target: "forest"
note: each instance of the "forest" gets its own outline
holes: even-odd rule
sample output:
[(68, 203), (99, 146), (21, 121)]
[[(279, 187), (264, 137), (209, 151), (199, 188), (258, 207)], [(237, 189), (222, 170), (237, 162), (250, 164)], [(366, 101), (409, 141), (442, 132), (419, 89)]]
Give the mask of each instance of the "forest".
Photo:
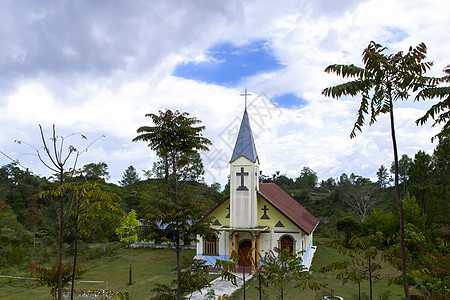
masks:
[[(261, 182), (275, 182), (320, 220), (315, 234), (341, 241), (349, 241), (353, 235), (364, 238), (381, 232), (386, 240), (384, 247), (398, 245), (398, 213), (395, 206), (391, 166), (380, 166), (376, 176), (378, 180), (374, 183), (368, 178), (354, 174), (345, 174), (319, 181), (317, 173), (305, 166), (297, 178), (290, 178), (278, 172), (270, 175), (260, 174)], [(164, 175), (164, 160), (158, 160), (151, 171), (146, 172), (147, 179), (141, 179), (132, 165), (125, 171), (118, 185), (106, 182), (109, 167), (103, 162), (86, 164), (77, 175), (66, 180), (75, 186), (71, 192), (84, 190), (85, 195), (66, 199), (64, 204), (68, 215), (63, 237), (65, 254), (71, 257), (74, 253), (76, 241), (80, 255), (84, 257), (107, 255), (113, 242), (119, 239), (116, 230), (122, 217), (131, 210), (136, 211), (138, 219), (145, 219), (149, 212), (157, 207), (160, 193), (170, 178)], [(15, 164), (11, 163), (0, 167), (0, 274), (16, 274), (30, 267), (30, 261), (42, 265), (50, 265), (57, 256), (58, 226), (58, 194), (53, 192), (60, 187), (56, 175), (48, 178), (37, 176)], [(431, 257), (447, 256), (446, 264), (448, 269), (448, 249), (450, 210), (449, 206), (450, 184), (449, 168), (450, 140), (448, 136), (442, 136), (432, 155), (419, 151), (412, 157), (403, 154), (399, 162), (400, 192), (404, 204), (406, 243), (408, 258), (408, 279), (411, 285), (439, 285), (439, 279), (419, 273), (421, 266), (426, 265)], [(219, 183), (206, 184), (203, 179), (204, 170), (201, 158), (198, 154), (180, 171), (179, 186), (188, 190), (209, 210), (229, 194), (227, 184), (222, 190)], [(143, 229), (139, 239), (144, 240), (151, 236)], [(94, 244), (103, 246), (93, 255), (92, 248)], [(448, 276), (444, 285), (448, 285)]]

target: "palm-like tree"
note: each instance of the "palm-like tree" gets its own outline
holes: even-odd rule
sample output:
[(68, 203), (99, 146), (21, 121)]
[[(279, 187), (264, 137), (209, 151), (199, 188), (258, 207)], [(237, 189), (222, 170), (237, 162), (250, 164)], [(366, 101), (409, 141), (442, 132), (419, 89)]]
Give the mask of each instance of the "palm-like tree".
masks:
[[(181, 299), (181, 256), (180, 233), (182, 220), (177, 219), (179, 215), (183, 215), (178, 212), (182, 209), (179, 204), (178, 185), (178, 171), (185, 165), (189, 163), (189, 158), (198, 151), (203, 150), (207, 151), (211, 141), (201, 135), (205, 126), (194, 126), (202, 122), (194, 117), (188, 117), (189, 113), (181, 113), (178, 111), (173, 112), (168, 109), (164, 112), (159, 110), (159, 115), (151, 113), (145, 115), (153, 120), (153, 126), (141, 126), (136, 132), (140, 134), (132, 140), (135, 141), (143, 141), (148, 142), (148, 145), (161, 159), (171, 163), (165, 165), (165, 174), (172, 174), (174, 196), (175, 214), (172, 219), (175, 227), (175, 250), (177, 254), (177, 260), (178, 282), (177, 293), (178, 299)], [(171, 167), (172, 172), (168, 172)]]
[(354, 138), (357, 131), (362, 131), (366, 116), (370, 116), (369, 126), (375, 123), (380, 114), (388, 113), (390, 117), (390, 128), (393, 147), (395, 174), (395, 199), (399, 210), (400, 228), (401, 265), (405, 297), (409, 300), (409, 293), (406, 275), (406, 253), (404, 233), (404, 218), (402, 201), (400, 197), (398, 178), (398, 155), (394, 122), (394, 102), (400, 100), (407, 100), (412, 92), (425, 88), (432, 88), (438, 84), (439, 79), (423, 76), (432, 65), (432, 62), (422, 62), (426, 57), (426, 45), (422, 43), (408, 51), (405, 55), (401, 52), (389, 55), (384, 54), (386, 48), (372, 41), (363, 52), (362, 59), (365, 67), (358, 67), (354, 65), (342, 65), (334, 64), (327, 67), (324, 72), (334, 73), (344, 78), (348, 77), (355, 79), (345, 83), (324, 89), (322, 94), (338, 99), (344, 96), (354, 96), (361, 95), (362, 99), (357, 115), (357, 119), (349, 137)]
[[(450, 133), (450, 86), (442, 86), (438, 87), (428, 87), (421, 90), (416, 96), (415, 100), (422, 100), (438, 98), (443, 100), (434, 105), (428, 110), (424, 116), (417, 120), (416, 119), (416, 124), (424, 125), (430, 118), (434, 120), (433, 126), (439, 124), (444, 123), (442, 130), (436, 136), (432, 138), (432, 142), (436, 137), (441, 138)], [(439, 77), (439, 81), (445, 83), (450, 83), (450, 65), (448, 65), (443, 70), (446, 75), (440, 78)]]

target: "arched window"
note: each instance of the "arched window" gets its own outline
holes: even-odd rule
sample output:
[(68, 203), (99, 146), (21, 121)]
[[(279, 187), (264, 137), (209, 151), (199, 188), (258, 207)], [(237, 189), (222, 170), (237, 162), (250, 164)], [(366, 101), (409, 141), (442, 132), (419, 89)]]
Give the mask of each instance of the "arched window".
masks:
[(203, 254), (206, 255), (218, 255), (218, 238), (215, 236), (205, 236), (203, 240), (204, 241)]
[(281, 237), (280, 242), (280, 247), (279, 247), (281, 250), (282, 251), (287, 248), (289, 248), (289, 251), (292, 255), (294, 251), (294, 241), (292, 237), (288, 235), (285, 235)]

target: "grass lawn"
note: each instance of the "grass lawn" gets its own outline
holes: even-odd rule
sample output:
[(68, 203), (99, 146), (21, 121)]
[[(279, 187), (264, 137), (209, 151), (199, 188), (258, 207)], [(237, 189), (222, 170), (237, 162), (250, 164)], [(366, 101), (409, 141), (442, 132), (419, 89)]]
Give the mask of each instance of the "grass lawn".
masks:
[[(176, 267), (176, 255), (172, 250), (166, 249), (158, 249), (141, 248), (132, 250), (132, 276), (133, 284), (128, 286), (129, 266), (129, 253), (127, 249), (120, 249), (114, 257), (106, 257), (85, 263), (89, 270), (85, 275), (83, 280), (90, 281), (105, 281), (105, 283), (82, 283), (74, 285), (76, 289), (97, 290), (104, 290), (108, 284), (108, 290), (123, 291), (128, 291), (132, 299), (149, 299), (153, 295), (151, 289), (155, 287), (155, 283), (171, 283), (176, 276), (176, 272), (171, 270)], [(0, 299), (30, 300), (31, 299), (50, 299), (49, 287), (30, 287), (29, 281), (16, 279), (0, 279)], [(191, 258), (195, 255), (195, 250), (184, 250), (182, 255)]]
[[(128, 249), (119, 249), (115, 256), (105, 257), (87, 262), (86, 266), (90, 269), (83, 279), (89, 281), (105, 281), (105, 283), (82, 283), (76, 284), (76, 289), (95, 290), (101, 290), (105, 289), (119, 291), (128, 291), (132, 299), (150, 299), (153, 295), (151, 289), (155, 287), (155, 283), (169, 283), (176, 277), (176, 273), (171, 270), (176, 267), (176, 257), (174, 252), (168, 249), (157, 249), (141, 248), (132, 250), (133, 285), (128, 285), (129, 264)], [(357, 286), (351, 283), (344, 285), (330, 273), (324, 275), (318, 271), (322, 266), (345, 257), (337, 253), (331, 245), (331, 239), (323, 238), (316, 238), (314, 244), (318, 246), (311, 269), (316, 276), (316, 280), (327, 283), (326, 291), (334, 290), (336, 294), (350, 300), (353, 294), (357, 294)], [(28, 300), (33, 299), (50, 299), (49, 288), (45, 287), (30, 287), (29, 281), (25, 280), (1, 278), (0, 283), (0, 299)], [(391, 290), (393, 299), (403, 299), (403, 286), (395, 285), (388, 286), (386, 278), (374, 284), (374, 299), (377, 299), (379, 294), (384, 291)], [(287, 292), (284, 299), (315, 299), (316, 292), (308, 289), (294, 288), (294, 284), (290, 283), (286, 288)], [(246, 299), (259, 299), (259, 294), (253, 286), (257, 283), (253, 278), (249, 283), (246, 292)], [(266, 293), (262, 299), (277, 299), (277, 293), (273, 287), (265, 288)], [(382, 274), (391, 276), (400, 274), (395, 269), (386, 264)], [(234, 293), (231, 299), (243, 299), (243, 293), (242, 289)], [(195, 250), (185, 250), (182, 254), (188, 258), (192, 258), (195, 254)], [(362, 285), (362, 292), (368, 294), (369, 288), (365, 281)], [(216, 277), (211, 275), (211, 280)], [(411, 292), (418, 295), (417, 291)], [(24, 272), (23, 276), (28, 276)]]
[[(358, 293), (358, 286), (349, 282), (343, 286), (340, 280), (335, 279), (332, 273), (323, 274), (319, 272), (320, 267), (332, 262), (345, 259), (346, 257), (336, 252), (332, 245), (332, 240), (327, 238), (315, 238), (314, 243), (317, 247), (311, 268), (311, 270), (315, 276), (316, 281), (327, 283), (327, 287), (323, 290), (329, 292), (333, 289), (336, 295), (343, 297), (345, 299), (351, 299), (352, 295)], [(397, 285), (392, 285), (388, 286), (388, 279), (384, 278), (373, 285), (373, 298), (377, 300), (380, 293), (389, 290), (392, 292), (392, 299), (404, 299), (403, 292), (403, 286)], [(303, 299), (314, 300), (317, 292), (308, 289), (294, 288), (295, 284), (289, 283), (286, 288), (285, 300)], [(259, 299), (259, 294), (255, 287), (257, 283), (256, 279), (252, 277), (246, 290), (246, 299)], [(274, 287), (270, 287), (264, 289), (266, 293), (262, 298), (265, 299), (277, 299), (278, 294)], [(401, 274), (386, 263), (383, 272), (383, 276), (395, 276)], [(241, 289), (232, 295), (231, 299), (243, 299), (243, 290)], [(369, 290), (368, 281), (362, 283), (361, 288), (362, 293), (369, 294)], [(414, 290), (410, 290), (410, 293), (419, 294)]]

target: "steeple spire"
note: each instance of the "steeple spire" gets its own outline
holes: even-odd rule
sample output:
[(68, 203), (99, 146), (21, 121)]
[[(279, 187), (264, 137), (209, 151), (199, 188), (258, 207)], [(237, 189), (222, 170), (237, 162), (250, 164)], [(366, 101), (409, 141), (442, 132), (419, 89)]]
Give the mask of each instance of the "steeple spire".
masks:
[(245, 108), (239, 131), (234, 150), (231, 158), (230, 163), (242, 156), (243, 156), (253, 162), (256, 162), (257, 158), (257, 154), (248, 117), (247, 111)]

